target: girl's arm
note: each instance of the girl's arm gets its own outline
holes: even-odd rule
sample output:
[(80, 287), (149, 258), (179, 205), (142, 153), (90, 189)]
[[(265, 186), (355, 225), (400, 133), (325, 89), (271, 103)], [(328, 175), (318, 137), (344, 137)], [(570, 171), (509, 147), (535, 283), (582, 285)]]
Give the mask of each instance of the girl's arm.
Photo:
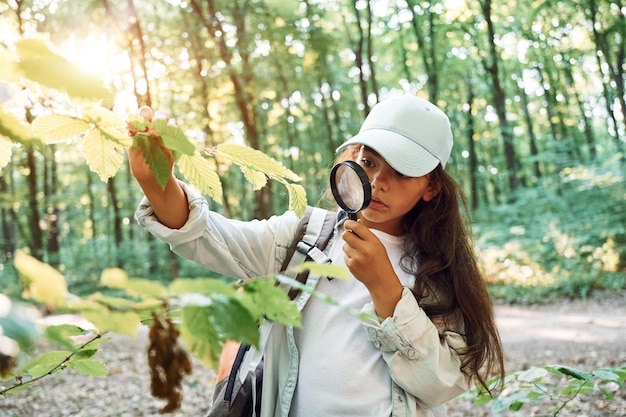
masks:
[[(131, 147), (128, 152), (130, 168), (133, 175), (139, 184), (152, 207), (156, 216), (161, 223), (169, 228), (175, 229), (179, 229), (187, 222), (189, 215), (189, 210), (187, 198), (184, 192), (173, 174), (171, 173), (165, 188), (161, 188), (139, 149)], [(172, 172), (173, 161), (173, 155), (169, 149), (162, 148), (167, 157), (170, 162), (170, 172)]]
[[(130, 147), (128, 153), (130, 169), (132, 174), (139, 184), (148, 200), (151, 204), (155, 214), (161, 223), (170, 228), (175, 229), (179, 229), (187, 222), (189, 215), (189, 211), (188, 202), (185, 194), (173, 174), (173, 167), (174, 159), (172, 151), (162, 146), (160, 147), (168, 159), (170, 174), (169, 180), (164, 188), (159, 185), (153, 173), (140, 150), (134, 147)], [(152, 121), (153, 117), (152, 109), (148, 107), (142, 107), (139, 111), (139, 115), (148, 121)], [(154, 117), (159, 118), (169, 119), (169, 115), (163, 111), (157, 111)]]
[[(469, 389), (469, 379), (461, 370), (461, 354), (466, 345), (464, 339), (458, 330), (439, 328), (431, 321), (408, 288), (404, 288), (401, 300), (397, 304), (392, 316), (381, 322), (373, 318), (363, 323), (368, 337), (381, 352), (388, 366), (393, 381), (406, 392), (413, 396), (420, 405), (427, 408), (432, 408), (447, 402)], [(372, 303), (364, 308), (365, 312), (374, 314), (374, 308)]]

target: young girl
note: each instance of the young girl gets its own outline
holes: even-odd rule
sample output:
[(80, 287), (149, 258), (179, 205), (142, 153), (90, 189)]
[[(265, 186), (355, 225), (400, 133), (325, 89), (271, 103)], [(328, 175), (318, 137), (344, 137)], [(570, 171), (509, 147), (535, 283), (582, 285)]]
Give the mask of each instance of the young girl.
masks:
[[(446, 416), (444, 403), (467, 390), (472, 380), (484, 385), (491, 371), (503, 376), (503, 354), (492, 307), (459, 206), (464, 203), (460, 188), (444, 170), (452, 148), (452, 135), (448, 117), (430, 102), (408, 94), (382, 101), (373, 108), (357, 135), (340, 146), (339, 160), (355, 160), (366, 172), (372, 185), (372, 203), (354, 221), (340, 215), (327, 253), (334, 264), (347, 266), (352, 278), (348, 281), (309, 277), (310, 284), (339, 302), (341, 306), (369, 313), (363, 321), (341, 309), (304, 294), (296, 301), (302, 312), (302, 328), (296, 329), (275, 324), (261, 331), (265, 360), (261, 416), (381, 416)], [(276, 275), (298, 227), (298, 219), (292, 211), (264, 220), (245, 222), (227, 219), (209, 210), (207, 201), (172, 175), (165, 189), (160, 188), (138, 150), (130, 148), (129, 155), (132, 171), (146, 195), (137, 212), (138, 221), (177, 253), (219, 273), (238, 278)]]

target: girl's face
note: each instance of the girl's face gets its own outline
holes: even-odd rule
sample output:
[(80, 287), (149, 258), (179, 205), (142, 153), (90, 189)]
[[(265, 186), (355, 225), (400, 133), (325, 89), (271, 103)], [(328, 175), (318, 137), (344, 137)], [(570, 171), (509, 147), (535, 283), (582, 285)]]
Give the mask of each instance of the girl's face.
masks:
[(372, 198), (368, 207), (359, 213), (359, 218), (367, 227), (385, 232), (397, 236), (402, 234), (401, 227), (401, 221), (404, 215), (410, 211), (420, 200), (430, 201), (438, 192), (437, 187), (432, 186), (427, 175), (420, 177), (407, 177), (393, 169), (379, 154), (365, 146), (362, 146), (355, 161), (364, 169), (368, 176), (372, 187)]

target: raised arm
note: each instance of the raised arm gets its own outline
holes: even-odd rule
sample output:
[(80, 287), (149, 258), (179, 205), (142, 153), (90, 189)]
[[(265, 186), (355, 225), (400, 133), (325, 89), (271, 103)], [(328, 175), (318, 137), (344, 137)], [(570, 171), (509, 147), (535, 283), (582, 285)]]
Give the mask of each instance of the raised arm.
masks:
[[(132, 175), (134, 176), (153, 208), (155, 214), (161, 223), (169, 228), (176, 229), (180, 228), (187, 222), (189, 214), (189, 209), (186, 195), (173, 174), (173, 166), (174, 158), (172, 153), (169, 149), (162, 147), (163, 151), (168, 159), (170, 167), (170, 176), (164, 189), (157, 181), (153, 173), (140, 150), (131, 146), (128, 151), (129, 163)], [(153, 114), (150, 108), (145, 107), (140, 110), (139, 115), (146, 119), (151, 122)], [(156, 112), (157, 116), (167, 117), (166, 113)]]

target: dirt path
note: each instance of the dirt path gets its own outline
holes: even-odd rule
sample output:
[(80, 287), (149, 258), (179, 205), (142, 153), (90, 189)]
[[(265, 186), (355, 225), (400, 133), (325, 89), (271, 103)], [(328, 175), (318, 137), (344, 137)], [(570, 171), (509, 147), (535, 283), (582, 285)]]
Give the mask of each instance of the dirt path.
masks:
[[(496, 315), (506, 353), (507, 372), (526, 369), (531, 366), (557, 363), (574, 367), (581, 370), (591, 370), (607, 366), (614, 367), (626, 365), (626, 294), (588, 301), (566, 302), (559, 305), (532, 307), (496, 306)], [(109, 371), (107, 378), (89, 378), (67, 371), (44, 380), (32, 388), (0, 400), (0, 417), (59, 417), (63, 416), (82, 417), (94, 416), (105, 417), (156, 417), (162, 402), (151, 397), (147, 367), (145, 363), (146, 335), (144, 331), (136, 338), (116, 337), (102, 346), (97, 358), (107, 364)], [(201, 417), (211, 395), (214, 373), (195, 361), (193, 375), (186, 380), (183, 392), (183, 406), (179, 416)], [(586, 397), (576, 404), (577, 409), (564, 411), (558, 416), (626, 417), (626, 389), (621, 389), (614, 400), (609, 403), (598, 397)], [(488, 407), (477, 407), (464, 400), (456, 400), (449, 405), (449, 417), (484, 416), (492, 415)], [(536, 409), (525, 408), (518, 414), (500, 414), (504, 416), (540, 416), (545, 407)]]

